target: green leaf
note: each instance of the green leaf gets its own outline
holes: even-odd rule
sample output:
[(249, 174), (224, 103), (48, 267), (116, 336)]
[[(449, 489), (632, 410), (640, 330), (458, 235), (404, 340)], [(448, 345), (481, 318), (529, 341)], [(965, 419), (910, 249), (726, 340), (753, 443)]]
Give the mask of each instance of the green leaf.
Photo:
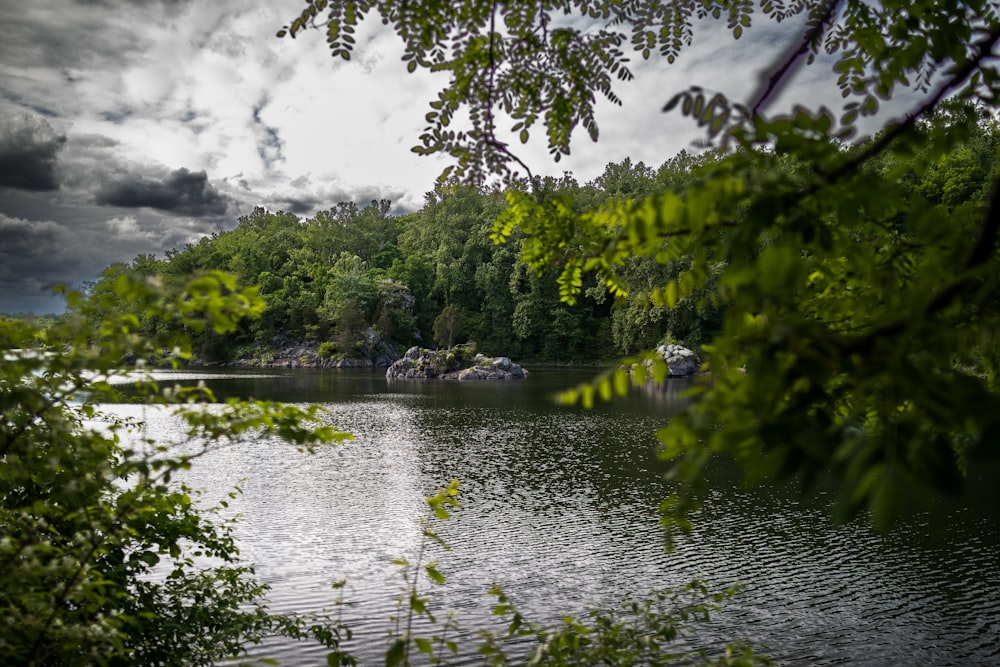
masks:
[(396, 639), (390, 646), (386, 653), (386, 667), (393, 667), (402, 664), (406, 651), (406, 642), (401, 639)]
[(615, 372), (613, 378), (615, 391), (618, 395), (623, 396), (628, 395), (630, 387), (629, 382), (629, 376), (626, 369), (619, 367)]
[(150, 566), (155, 566), (159, 563), (160, 559), (159, 555), (154, 552), (147, 551), (142, 553), (139, 557), (143, 562)]
[(425, 570), (429, 578), (433, 581), (438, 584), (444, 584), (446, 579), (444, 575), (438, 570), (435, 564), (430, 563), (425, 566)]
[(669, 101), (665, 104), (661, 111), (665, 113), (672, 111), (681, 101), (685, 97), (686, 93), (679, 93), (671, 97)]
[(673, 308), (676, 306), (678, 299), (678, 285), (676, 281), (670, 281), (665, 287), (665, 298), (668, 307)]
[(607, 377), (600, 380), (597, 386), (597, 390), (599, 395), (603, 401), (607, 402), (612, 399), (614, 395), (611, 378)]

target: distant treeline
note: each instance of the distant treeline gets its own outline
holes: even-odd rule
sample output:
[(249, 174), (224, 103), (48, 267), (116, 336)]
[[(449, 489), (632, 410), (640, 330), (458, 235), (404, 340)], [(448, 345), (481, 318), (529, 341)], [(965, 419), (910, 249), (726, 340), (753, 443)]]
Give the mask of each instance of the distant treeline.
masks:
[[(440, 186), (426, 195), (424, 207), (412, 214), (394, 215), (388, 200), (373, 201), (364, 207), (344, 202), (304, 220), (294, 214), (257, 209), (240, 219), (237, 227), (167, 253), (163, 260), (147, 254), (106, 269), (101, 279), (85, 288), (86, 295), (107, 302), (121, 273), (133, 272), (176, 284), (209, 269), (234, 273), (243, 285), (258, 285), (268, 305), (264, 315), (234, 334), (217, 335), (210, 331), (195, 335), (196, 350), (205, 358), (222, 361), (245, 354), (249, 347), (294, 339), (317, 340), (329, 355), (357, 356), (368, 328), (402, 349), (415, 344), (428, 347), (475, 340), (481, 349), (518, 358), (564, 362), (609, 359), (649, 347), (666, 338), (694, 345), (710, 337), (719, 321), (719, 313), (687, 302), (668, 310), (636, 296), (660, 284), (683, 267), (663, 267), (651, 261), (635, 260), (623, 276), (632, 299), (613, 298), (597, 279), (589, 277), (585, 297), (571, 306), (561, 302), (554, 270), (540, 275), (520, 261), (522, 238), (516, 234), (506, 243), (498, 244), (491, 237), (492, 226), (507, 206), (503, 190), (451, 184)], [(694, 166), (711, 159), (683, 153), (656, 169), (628, 161), (608, 165), (602, 176), (582, 186), (570, 176), (537, 180), (530, 189), (539, 198), (561, 197), (580, 210), (613, 200), (642, 197), (666, 187), (682, 188)], [(145, 329), (159, 326), (137, 314)]]
[[(85, 292), (108, 299), (121, 272), (134, 272), (177, 284), (209, 269), (234, 273), (243, 285), (257, 285), (268, 305), (264, 314), (235, 333), (218, 335), (210, 331), (195, 335), (196, 349), (204, 358), (221, 361), (238, 357), (250, 348), (293, 339), (317, 340), (326, 355), (358, 356), (368, 330), (402, 350), (416, 343), (427, 348), (474, 340), (482, 350), (523, 359), (561, 362), (607, 360), (650, 348), (666, 340), (695, 347), (712, 339), (724, 317), (713, 293), (719, 288), (710, 276), (703, 289), (669, 307), (655, 302), (649, 296), (687, 268), (684, 260), (661, 263), (650, 257), (631, 257), (617, 278), (627, 291), (627, 297), (612, 295), (601, 280), (584, 273), (583, 297), (571, 305), (561, 302), (555, 269), (538, 275), (521, 260), (522, 238), (516, 230), (506, 244), (495, 243), (490, 233), (507, 206), (504, 190), (451, 184), (438, 186), (415, 214), (394, 215), (389, 200), (374, 201), (364, 207), (342, 202), (305, 220), (289, 213), (258, 209), (239, 219), (238, 227), (167, 253), (165, 260), (142, 254), (129, 264), (114, 264)], [(683, 152), (656, 169), (626, 161), (608, 165), (601, 176), (583, 185), (567, 174), (561, 179), (546, 178), (515, 186), (541, 200), (559, 200), (576, 212), (641, 199), (667, 188), (681, 192), (695, 179), (709, 177), (719, 154), (693, 155)], [(978, 134), (958, 141), (951, 154), (920, 175), (899, 172), (900, 183), (927, 205), (951, 208), (984, 203), (990, 174), (995, 171), (996, 129), (990, 118), (983, 117)], [(889, 171), (899, 166), (886, 163), (872, 168)], [(802, 167), (789, 160), (783, 168), (793, 171)], [(144, 328), (160, 326), (157, 322), (142, 321)]]

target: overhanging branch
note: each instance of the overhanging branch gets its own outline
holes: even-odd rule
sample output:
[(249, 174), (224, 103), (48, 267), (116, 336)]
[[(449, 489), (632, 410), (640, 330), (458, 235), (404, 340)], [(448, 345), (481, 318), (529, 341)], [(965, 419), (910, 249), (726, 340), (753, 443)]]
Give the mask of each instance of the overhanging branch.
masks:
[(819, 8), (818, 16), (813, 20), (813, 24), (804, 32), (800, 40), (792, 44), (778, 60), (770, 75), (763, 80), (760, 88), (750, 99), (748, 106), (753, 115), (757, 115), (762, 107), (768, 104), (785, 78), (801, 61), (810, 48), (822, 35), (827, 25), (844, 0), (828, 0), (825, 6)]

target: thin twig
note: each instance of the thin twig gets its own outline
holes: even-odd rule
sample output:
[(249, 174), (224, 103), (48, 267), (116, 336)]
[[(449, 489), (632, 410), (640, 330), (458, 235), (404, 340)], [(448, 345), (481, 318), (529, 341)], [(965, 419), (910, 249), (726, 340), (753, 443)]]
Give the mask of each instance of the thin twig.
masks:
[(769, 103), (779, 86), (788, 74), (799, 64), (811, 45), (819, 39), (843, 0), (828, 0), (814, 25), (804, 32), (800, 40), (796, 43), (792, 43), (783, 55), (778, 59), (776, 67), (771, 71), (771, 75), (762, 80), (760, 89), (751, 98), (751, 102), (747, 104), (753, 115), (758, 115), (762, 107)]
[(495, 1), (492, 6), (490, 18), (489, 53), (489, 72), (487, 88), (487, 98), (486, 102), (487, 122), (486, 132), (487, 136), (486, 145), (498, 151), (510, 160), (515, 162), (523, 168), (529, 178), (533, 178), (532, 171), (528, 165), (508, 148), (507, 144), (498, 140), (495, 133), (495, 120), (493, 112), (493, 102), (495, 87), (495, 76), (497, 68), (494, 51), (495, 25), (496, 13), (499, 9)]
[(936, 108), (945, 97), (968, 80), (979, 68), (983, 61), (993, 56), (992, 51), (1000, 39), (1000, 23), (975, 46), (973, 56), (956, 68), (951, 76), (938, 88), (934, 94), (904, 119), (891, 125), (864, 149), (832, 171), (825, 174), (824, 179), (831, 183), (854, 171), (863, 164), (881, 153), (895, 140), (911, 128), (922, 117)]
[(992, 183), (988, 208), (983, 218), (978, 236), (968, 256), (964, 265), (965, 270), (971, 270), (981, 265), (990, 259), (996, 250), (996, 237), (1000, 227), (1000, 177)]

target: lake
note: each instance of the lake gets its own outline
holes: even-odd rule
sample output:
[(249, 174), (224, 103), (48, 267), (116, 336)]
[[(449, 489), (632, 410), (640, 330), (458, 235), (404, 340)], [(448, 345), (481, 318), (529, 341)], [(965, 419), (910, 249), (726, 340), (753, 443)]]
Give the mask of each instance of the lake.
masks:
[[(541, 622), (702, 577), (719, 588), (741, 580), (748, 587), (698, 632), (711, 641), (748, 640), (783, 665), (1000, 665), (1000, 499), (995, 468), (970, 479), (969, 495), (961, 501), (937, 499), (908, 516), (895, 532), (879, 536), (864, 521), (836, 527), (827, 518), (828, 499), (820, 495), (801, 504), (791, 489), (741, 490), (732, 471), (719, 466), (707, 505), (695, 518), (695, 533), (666, 554), (657, 524), (657, 507), (669, 492), (654, 452), (655, 430), (682, 406), (687, 380), (673, 380), (662, 390), (642, 392), (588, 411), (553, 405), (550, 394), (594, 376), (596, 369), (538, 368), (522, 382), (387, 381), (381, 372), (286, 370), (163, 373), (163, 380), (187, 383), (204, 379), (219, 397), (240, 396), (324, 405), (332, 424), (355, 433), (355, 439), (309, 456), (280, 443), (257, 441), (234, 444), (197, 461), (186, 480), (212, 502), (238, 483), (244, 492), (230, 507), (243, 516), (237, 530), (242, 555), (272, 587), (270, 603), (273, 610), (318, 610), (333, 606), (332, 582), (346, 577), (344, 617), (356, 634), (349, 647), (366, 664), (384, 664), (385, 639), (402, 581), (391, 559), (417, 554), (425, 497), (453, 478), (461, 479), (463, 508), (436, 527), (453, 550), (433, 553), (448, 582), (431, 590), (437, 609), (453, 609), (468, 636), (481, 626), (500, 630), (485, 592), (496, 581), (528, 618)], [(326, 664), (323, 650), (285, 640), (270, 642), (254, 652), (289, 665)], [(146, 418), (148, 433), (164, 440), (181, 440), (178, 421), (166, 412), (121, 405), (114, 411)], [(455, 662), (475, 663), (471, 655)]]

